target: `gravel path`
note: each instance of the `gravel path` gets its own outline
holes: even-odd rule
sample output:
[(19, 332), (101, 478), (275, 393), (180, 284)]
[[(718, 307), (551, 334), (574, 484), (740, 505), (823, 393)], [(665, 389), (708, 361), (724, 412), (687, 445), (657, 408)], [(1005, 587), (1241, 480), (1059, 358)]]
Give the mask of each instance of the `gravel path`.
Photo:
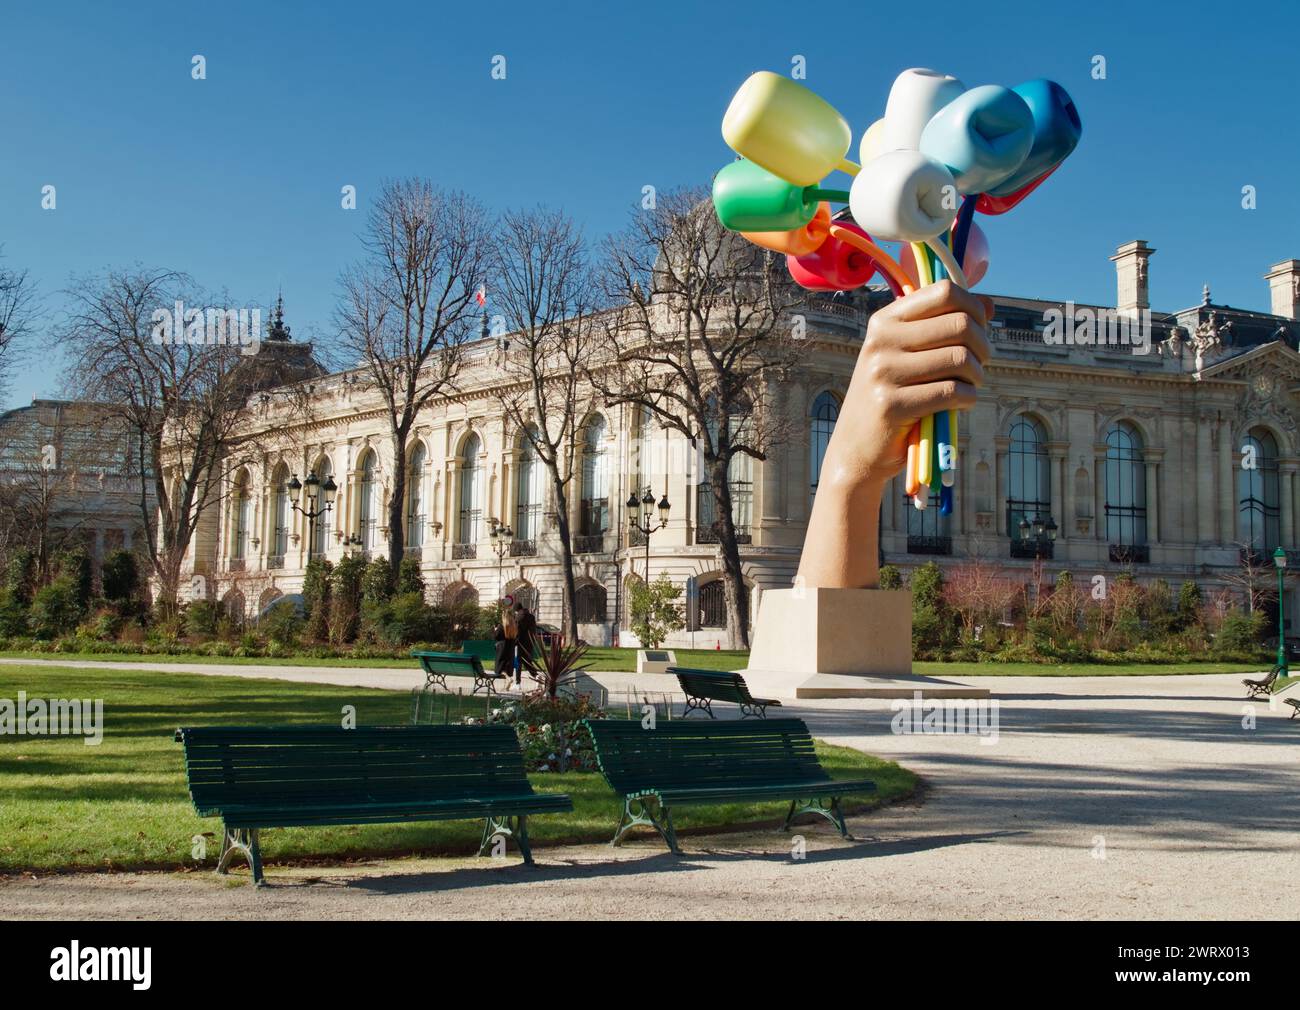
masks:
[[(539, 867), (475, 859), (400, 860), (333, 868), (270, 868), (272, 887), (261, 890), (217, 880), (210, 872), (56, 876), (0, 882), (0, 913), (7, 917), (126, 918), (659, 918), (1297, 918), (1300, 904), (1293, 881), (1300, 870), (1300, 719), (1288, 721), (1289, 705), (1244, 702), (1238, 675), (1119, 678), (982, 678), (999, 700), (999, 731), (995, 744), (971, 736), (895, 735), (889, 701), (821, 702), (792, 706), (818, 736), (898, 760), (923, 775), (928, 786), (916, 800), (849, 821), (857, 842), (845, 843), (821, 826), (803, 829), (807, 856), (793, 860), (789, 840), (777, 832), (686, 838), (680, 861), (647, 841), (615, 851), (604, 845), (538, 850)], [(1253, 729), (1242, 726), (1247, 712), (1257, 719)]]

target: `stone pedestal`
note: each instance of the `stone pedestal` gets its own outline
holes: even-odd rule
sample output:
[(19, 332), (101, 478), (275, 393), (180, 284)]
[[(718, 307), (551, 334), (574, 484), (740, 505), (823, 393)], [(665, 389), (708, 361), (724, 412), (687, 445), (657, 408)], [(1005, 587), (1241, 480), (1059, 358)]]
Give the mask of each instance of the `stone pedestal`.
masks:
[(791, 588), (763, 592), (745, 679), (755, 697), (794, 698), (910, 697), (918, 690), (929, 697), (988, 697), (986, 689), (912, 675), (911, 594), (904, 590)]

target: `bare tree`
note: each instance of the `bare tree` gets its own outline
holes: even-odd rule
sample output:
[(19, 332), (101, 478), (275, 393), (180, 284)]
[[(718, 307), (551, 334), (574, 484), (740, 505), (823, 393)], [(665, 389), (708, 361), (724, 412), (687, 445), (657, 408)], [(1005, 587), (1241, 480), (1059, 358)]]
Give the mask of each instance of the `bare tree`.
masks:
[(1238, 566), (1223, 573), (1221, 578), (1245, 601), (1247, 612), (1253, 614), (1277, 598), (1276, 588), (1276, 571), (1271, 555), (1244, 542), (1235, 542), (1240, 558)]
[(0, 392), (4, 390), (9, 370), (13, 363), (19, 343), (28, 333), (35, 310), (35, 289), (26, 270), (15, 270), (0, 266)]
[(389, 428), (394, 462), (388, 507), (389, 560), (395, 574), (404, 553), (404, 507), (406, 495), (406, 457), (408, 441), (420, 410), (436, 397), (453, 393), (461, 361), (461, 347), (474, 336), (476, 291), (484, 279), (487, 233), (484, 210), (464, 193), (441, 190), (423, 178), (386, 182), (371, 210), (363, 242), (369, 258), (342, 274), (338, 317), (341, 347), (360, 368), (365, 384), (381, 398)]
[[(255, 359), (240, 352), (246, 347), (223, 333), (217, 342), (209, 325), (217, 315), (186, 275), (169, 270), (138, 267), (77, 280), (67, 294), (72, 307), (58, 337), (72, 356), (66, 384), (80, 397), (95, 401), (125, 425), (138, 466), (137, 493), (148, 557), (158, 589), (157, 602), (171, 613), (178, 604), (182, 566), (201, 518), (229, 491), (228, 473), (253, 459), (259, 444), (251, 394), (255, 384)], [(170, 315), (178, 301), (195, 313), (181, 332), (165, 328), (158, 320)], [(263, 394), (260, 398), (293, 396), (289, 393)]]
[(607, 242), (607, 292), (626, 306), (603, 316), (612, 354), (592, 372), (592, 381), (612, 403), (633, 403), (652, 413), (661, 426), (680, 433), (692, 442), (711, 492), (712, 529), (721, 553), (729, 639), (733, 646), (748, 647), (749, 631), (741, 612), (744, 587), (733, 506), (732, 464), (742, 456), (761, 461), (787, 435), (782, 413), (772, 401), (774, 389), (802, 352), (801, 332), (790, 312), (804, 299), (787, 277), (783, 260), (720, 228), (704, 188), (686, 188), (660, 196), (654, 209), (635, 213), (626, 231)]
[(583, 380), (591, 365), (597, 337), (590, 317), (597, 301), (584, 240), (578, 228), (562, 213), (540, 209), (507, 213), (499, 224), (492, 263), (492, 308), (503, 316), (511, 344), (502, 353), (503, 381), (497, 386), (497, 396), (512, 427), (519, 431), (548, 475), (562, 559), (565, 637), (569, 642), (577, 642), (576, 595), (569, 507), (569, 486), (574, 477), (580, 424), (594, 406), (594, 398)]
[(945, 571), (943, 597), (958, 616), (967, 637), (973, 639), (977, 637), (977, 629), (985, 625), (997, 623), (1019, 594), (1019, 587), (1007, 577), (1003, 565), (974, 555), (970, 560)]

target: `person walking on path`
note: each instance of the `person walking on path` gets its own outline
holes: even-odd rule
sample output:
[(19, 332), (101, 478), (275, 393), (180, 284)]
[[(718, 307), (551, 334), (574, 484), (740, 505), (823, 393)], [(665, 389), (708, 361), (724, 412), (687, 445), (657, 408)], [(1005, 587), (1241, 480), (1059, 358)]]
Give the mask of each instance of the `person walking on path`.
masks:
[(535, 615), (520, 601), (514, 604), (515, 619), (518, 627), (518, 652), (521, 668), (526, 669), (530, 676), (535, 676), (536, 672), (535, 654), (539, 644), (539, 639)]
[(517, 682), (516, 666), (517, 662), (516, 656), (518, 647), (519, 627), (513, 611), (508, 607), (502, 610), (500, 623), (494, 628), (495, 653), (494, 676), (505, 676)]

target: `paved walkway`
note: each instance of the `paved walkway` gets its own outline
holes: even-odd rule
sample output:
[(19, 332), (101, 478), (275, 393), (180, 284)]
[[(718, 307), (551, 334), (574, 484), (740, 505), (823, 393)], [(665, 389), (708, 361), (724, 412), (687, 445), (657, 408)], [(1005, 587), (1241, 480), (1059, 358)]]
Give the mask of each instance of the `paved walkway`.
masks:
[[(971, 736), (895, 735), (889, 701), (826, 701), (791, 706), (819, 736), (898, 760), (923, 775), (928, 787), (919, 799), (850, 821), (857, 842), (846, 844), (821, 827), (806, 828), (807, 858), (794, 861), (788, 840), (778, 833), (687, 838), (685, 859), (677, 860), (652, 843), (539, 850), (539, 868), (469, 859), (402, 860), (339, 868), (270, 869), (275, 886), (262, 891), (220, 882), (211, 873), (76, 875), (14, 880), (0, 886), (0, 914), (19, 917), (368, 918), (591, 917), (734, 918), (1295, 918), (1300, 910), (1295, 880), (1300, 871), (1300, 719), (1289, 721), (1290, 706), (1245, 703), (1237, 675), (1185, 677), (983, 678), (999, 700), (999, 730), (995, 744)], [(280, 678), (355, 683), (356, 671), (274, 667)], [(252, 677), (252, 667), (228, 667), (220, 671)]]

